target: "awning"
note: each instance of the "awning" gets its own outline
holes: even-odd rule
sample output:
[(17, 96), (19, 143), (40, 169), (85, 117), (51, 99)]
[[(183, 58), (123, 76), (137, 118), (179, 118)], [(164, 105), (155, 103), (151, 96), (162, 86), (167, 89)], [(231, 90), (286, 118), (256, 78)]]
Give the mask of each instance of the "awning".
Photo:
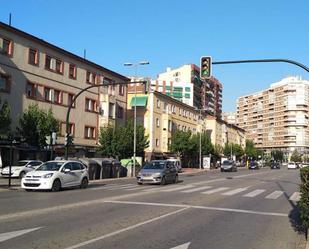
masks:
[(133, 97), (131, 100), (131, 101), (130, 105), (133, 106), (139, 106), (146, 107), (147, 105), (147, 101), (148, 97), (146, 96), (136, 96), (138, 97)]

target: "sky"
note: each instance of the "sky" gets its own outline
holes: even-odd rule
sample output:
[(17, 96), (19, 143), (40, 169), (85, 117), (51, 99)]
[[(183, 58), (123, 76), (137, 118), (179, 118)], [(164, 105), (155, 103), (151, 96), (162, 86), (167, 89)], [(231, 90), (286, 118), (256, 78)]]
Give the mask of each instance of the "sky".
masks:
[[(151, 64), (138, 67), (138, 75), (154, 77), (165, 71), (167, 67), (176, 68), (184, 64), (199, 64), (200, 57), (206, 55), (212, 56), (213, 61), (264, 59), (284, 58), (297, 61), (309, 67), (309, 0), (197, 0), (193, 1), (183, 0), (72, 0), (0, 0), (0, 21), (7, 23), (12, 12), (12, 26), (24, 31), (80, 56), (86, 51), (87, 59), (123, 75), (128, 76), (134, 75), (134, 69), (130, 67), (123, 67), (124, 63), (129, 62), (134, 63), (146, 60)], [(235, 111), (238, 97), (268, 88), (272, 82), (276, 82), (287, 76), (300, 76), (304, 79), (309, 80), (309, 73), (293, 65), (284, 63), (255, 63), (253, 64), (213, 65), (212, 73), (223, 85), (223, 111)]]

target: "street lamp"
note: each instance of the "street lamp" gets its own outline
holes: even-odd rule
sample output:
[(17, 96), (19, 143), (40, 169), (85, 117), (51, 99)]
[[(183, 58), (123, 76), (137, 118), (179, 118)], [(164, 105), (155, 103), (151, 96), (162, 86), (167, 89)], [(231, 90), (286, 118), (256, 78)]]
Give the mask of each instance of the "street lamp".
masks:
[[(132, 176), (135, 177), (136, 159), (136, 121), (137, 117), (136, 106), (136, 91), (137, 91), (136, 87), (136, 83), (135, 82), (134, 91), (134, 97), (135, 101), (134, 104), (134, 137), (133, 154), (133, 163)], [(147, 61), (141, 61), (137, 63), (124, 63), (124, 66), (133, 66), (135, 69), (135, 78), (137, 78), (137, 69), (138, 65), (147, 65), (150, 63)]]
[[(199, 135), (199, 169), (202, 169), (202, 152), (201, 139), (202, 127), (201, 125), (201, 129)], [(194, 109), (198, 111), (199, 111), (199, 120), (201, 120), (201, 115), (202, 117), (201, 112), (204, 111), (205, 111), (205, 109)]]

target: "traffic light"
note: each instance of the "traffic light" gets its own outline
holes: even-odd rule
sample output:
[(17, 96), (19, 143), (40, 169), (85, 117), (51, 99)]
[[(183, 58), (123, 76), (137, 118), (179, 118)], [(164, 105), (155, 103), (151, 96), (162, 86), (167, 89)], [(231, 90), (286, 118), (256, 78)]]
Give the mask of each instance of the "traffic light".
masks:
[(202, 56), (200, 62), (200, 77), (205, 79), (206, 78), (210, 78), (211, 76), (211, 68), (212, 60), (210, 56)]
[(74, 140), (72, 135), (70, 133), (66, 133), (65, 138), (65, 145), (66, 147), (72, 145), (73, 144), (73, 140)]

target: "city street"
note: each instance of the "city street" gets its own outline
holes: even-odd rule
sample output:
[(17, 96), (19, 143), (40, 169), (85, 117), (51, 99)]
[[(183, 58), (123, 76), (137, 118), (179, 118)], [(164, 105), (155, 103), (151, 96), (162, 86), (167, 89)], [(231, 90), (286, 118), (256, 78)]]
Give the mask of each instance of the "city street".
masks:
[(283, 169), (279, 170), (264, 169), (253, 171), (242, 169), (235, 173), (205, 172), (194, 174), (184, 174), (180, 176), (178, 184), (169, 184), (165, 186), (146, 185), (138, 186), (134, 179), (126, 179), (108, 180), (92, 183), (87, 190), (74, 189), (66, 190), (57, 193), (45, 192), (26, 192), (20, 189), (14, 190), (0, 190), (1, 205), (0, 214), (0, 248), (109, 248), (142, 249), (146, 248), (165, 249), (176, 248), (181, 249), (188, 248), (192, 249), (211, 248), (253, 248), (257, 249), (278, 248), (282, 249), (305, 248), (306, 244), (304, 235), (297, 232), (296, 209), (296, 203), (299, 198), (299, 171)]

